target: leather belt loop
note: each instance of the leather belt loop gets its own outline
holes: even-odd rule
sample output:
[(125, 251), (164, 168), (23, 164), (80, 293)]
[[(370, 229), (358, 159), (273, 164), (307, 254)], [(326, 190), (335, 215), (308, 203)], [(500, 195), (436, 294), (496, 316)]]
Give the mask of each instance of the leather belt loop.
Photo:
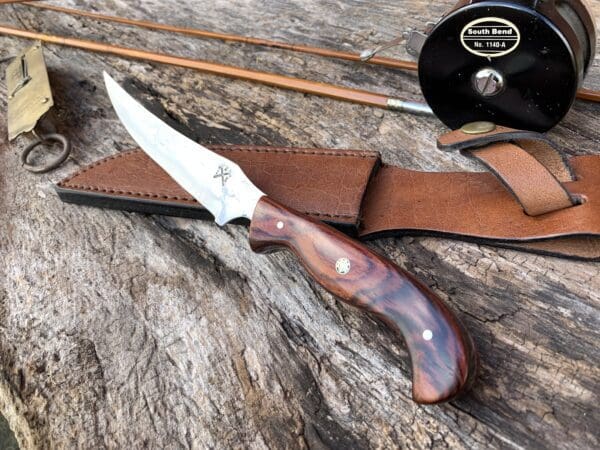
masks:
[(564, 187), (545, 166), (541, 164), (538, 160), (518, 146), (512, 144), (498, 143), (479, 149), (468, 151), (471, 155), (479, 160), (497, 176), (521, 204), (526, 214), (533, 216), (537, 216), (570, 207), (576, 204)]
[(477, 134), (469, 134), (457, 129), (440, 137), (438, 141), (438, 148), (445, 150), (459, 150), (464, 154), (478, 159), (494, 174), (520, 203), (525, 213), (531, 216), (537, 216), (557, 211), (580, 204), (578, 197), (571, 194), (561, 183), (574, 181), (573, 172), (563, 152), (557, 148), (542, 134), (503, 127), (494, 127), (493, 131)]

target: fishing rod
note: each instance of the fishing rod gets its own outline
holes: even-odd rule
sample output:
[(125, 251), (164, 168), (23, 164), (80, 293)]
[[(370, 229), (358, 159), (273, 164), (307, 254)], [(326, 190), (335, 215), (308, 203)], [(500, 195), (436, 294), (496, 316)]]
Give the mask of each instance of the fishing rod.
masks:
[(583, 88), (579, 90), (577, 94), (577, 98), (588, 101), (593, 102), (600, 103), (600, 91), (597, 91)]
[[(143, 28), (155, 31), (163, 31), (186, 35), (194, 37), (212, 39), (273, 48), (356, 62), (360, 62), (390, 68), (414, 71), (418, 70), (418, 62), (375, 56), (365, 58), (364, 52), (359, 54), (333, 50), (319, 47), (294, 44), (272, 40), (210, 31), (186, 27), (181, 27), (149, 21), (132, 19), (93, 12), (39, 3), (34, 3), (30, 0), (9, 0), (8, 3), (21, 3), (26, 6), (47, 10), (79, 17), (84, 17), (93, 19)], [(594, 102), (600, 102), (600, 92), (583, 88), (578, 90), (577, 95), (578, 99)], [(398, 40), (393, 41), (397, 44)]]
[(417, 71), (417, 62), (381, 57), (374, 57), (365, 62), (361, 54), (357, 54), (311, 46), (287, 43), (279, 41), (214, 32), (210, 31), (164, 24), (148, 21), (138, 20), (57, 6), (25, 1), (23, 5), (79, 17), (84, 17), (107, 22), (123, 24), (158, 31), (163, 31), (195, 37), (219, 40), (268, 47), (332, 58), (383, 66), (389, 68)]
[[(38, 34), (29, 34), (42, 41), (199, 70), (210, 74), (251, 81), (287, 89), (385, 109), (437, 116), (440, 120), (453, 129), (472, 121), (487, 120), (515, 128), (545, 131), (557, 124), (569, 110), (575, 98), (600, 103), (600, 91), (579, 88), (593, 58), (595, 45), (595, 31), (589, 11), (580, 0), (566, 0), (559, 8), (553, 4), (541, 4), (522, 9), (516, 0), (472, 0), (459, 2), (430, 32), (411, 43), (411, 48), (420, 53), (419, 63), (379, 57), (375, 53), (399, 43), (401, 39), (397, 39), (372, 51), (357, 54), (237, 35), (220, 33), (113, 16), (20, 0), (12, 3), (22, 3), (26, 6), (153, 30), (172, 32), (192, 36), (263, 46), (408, 70), (418, 70), (421, 89), (428, 104), (409, 102), (372, 92), (197, 60), (71, 38)], [(506, 39), (478, 37), (482, 29), (493, 36), (496, 32), (511, 33)], [(5, 27), (7, 34), (32, 32)], [(521, 68), (527, 62), (527, 70), (515, 73), (515, 68)], [(553, 52), (543, 52), (543, 48), (552, 48)], [(533, 61), (529, 55), (539, 55)], [(493, 11), (497, 16), (488, 15)]]
[(41, 1), (39, 0), (0, 0), (0, 4), (9, 4), (20, 3), (22, 4), (26, 2), (24, 1)]
[(150, 52), (145, 50), (120, 46), (93, 41), (47, 34), (0, 25), (0, 34), (28, 39), (100, 53), (128, 58), (159, 63), (197, 70), (204, 73), (259, 83), (276, 87), (335, 99), (394, 111), (405, 112), (420, 115), (433, 115), (431, 109), (425, 104), (403, 100), (382, 94), (287, 76), (235, 67), (217, 63), (165, 54)]

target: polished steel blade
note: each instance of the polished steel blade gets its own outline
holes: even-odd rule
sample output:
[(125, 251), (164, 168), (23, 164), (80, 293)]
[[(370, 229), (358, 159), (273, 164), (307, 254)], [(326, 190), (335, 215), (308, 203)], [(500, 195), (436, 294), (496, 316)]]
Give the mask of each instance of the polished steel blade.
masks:
[(151, 113), (132, 97), (106, 73), (104, 73), (106, 87), (116, 113), (129, 133), (139, 146), (181, 186), (214, 215), (216, 222), (221, 225), (240, 217), (251, 219), (257, 202), (264, 194), (248, 179), (239, 166), (193, 141), (169, 126)]

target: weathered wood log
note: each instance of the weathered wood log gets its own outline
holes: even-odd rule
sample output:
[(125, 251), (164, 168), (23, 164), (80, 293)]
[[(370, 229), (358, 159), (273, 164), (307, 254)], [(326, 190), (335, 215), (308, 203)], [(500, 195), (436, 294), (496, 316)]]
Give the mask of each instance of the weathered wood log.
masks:
[[(410, 367), (406, 349), (386, 327), (323, 292), (288, 253), (260, 257), (249, 249), (247, 228), (239, 226), (216, 227), (213, 223), (78, 207), (60, 203), (51, 186), (81, 166), (134, 145), (114, 114), (102, 86), (101, 72), (106, 69), (190, 136), (204, 143), (243, 143), (377, 149), (388, 163), (424, 170), (482, 170), (475, 162), (435, 150), (435, 139), (445, 128), (432, 119), (397, 114), (166, 67), (48, 46), (46, 56), (58, 106), (59, 128), (73, 140), (74, 152), (67, 165), (50, 175), (35, 176), (20, 169), (18, 155), (25, 142), (6, 143), (5, 95), (0, 95), (0, 211), (0, 413), (6, 416), (22, 448), (233, 448), (394, 448), (456, 447), (461, 448), (598, 448), (600, 415), (597, 405), (600, 382), (599, 322), (600, 266), (439, 239), (425, 238), (384, 239), (368, 244), (423, 280), (455, 310), (472, 334), (481, 354), (482, 371), (471, 393), (444, 406), (419, 407), (410, 400)], [(78, 0), (59, 3), (113, 14), (354, 51), (362, 50), (441, 15), (454, 1), (242, 1), (112, 1), (93, 3)], [(253, 68), (420, 98), (415, 74), (235, 44), (226, 44), (124, 27), (11, 5), (0, 8), (1, 23), (214, 60)], [(573, 154), (600, 154), (600, 115), (595, 105), (578, 101), (567, 119), (550, 135)], [(0, 61), (30, 45), (22, 39), (0, 38)], [(600, 89), (600, 63), (595, 61), (586, 86)], [(600, 3), (592, 3), (595, 17), (600, 17)], [(401, 47), (391, 53), (406, 58)]]

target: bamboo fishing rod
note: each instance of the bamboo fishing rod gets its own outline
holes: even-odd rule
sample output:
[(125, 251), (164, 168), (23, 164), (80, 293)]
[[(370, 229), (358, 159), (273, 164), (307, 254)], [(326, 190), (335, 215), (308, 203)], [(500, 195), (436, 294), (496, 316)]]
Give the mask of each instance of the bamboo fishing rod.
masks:
[[(419, 70), (416, 62), (374, 56), (367, 61), (363, 60), (359, 54), (338, 51), (316, 47), (294, 44), (265, 39), (213, 32), (152, 22), (125, 18), (97, 13), (38, 3), (41, 0), (0, 0), (0, 4), (18, 3), (23, 5), (70, 15), (145, 28), (150, 30), (171, 32), (196, 37), (220, 40), (287, 50), (320, 56), (360, 62), (392, 68), (408, 70)], [(581, 88), (577, 93), (577, 98), (582, 100), (600, 103), (600, 91)], [(295, 90), (297, 88), (277, 85), (279, 87)], [(389, 99), (394, 104), (398, 104), (399, 100)], [(318, 95), (328, 95), (313, 92)]]
[(155, 53), (144, 50), (119, 46), (93, 41), (47, 34), (0, 25), (0, 34), (39, 41), (47, 43), (133, 59), (153, 62), (197, 70), (204, 73), (259, 83), (280, 88), (331, 98), (339, 100), (396, 111), (425, 115), (433, 115), (432, 110), (425, 104), (401, 100), (387, 95), (320, 82), (313, 81), (265, 72), (251, 70), (222, 64), (165, 54)]
[[(97, 20), (123, 24), (158, 31), (164, 31), (201, 38), (213, 39), (267, 47), (350, 61), (359, 62), (391, 68), (414, 71), (418, 70), (417, 62), (375, 56), (365, 61), (360, 54), (339, 51), (317, 47), (282, 42), (272, 40), (221, 33), (204, 30), (176, 26), (147, 21), (125, 18), (86, 11), (39, 3), (39, 0), (20, 0), (10, 0), (6, 1), (0, 0), (0, 3), (20, 3), (24, 5), (79, 17), (91, 18)], [(600, 92), (583, 88), (578, 90), (576, 95), (578, 99), (593, 102), (600, 103)]]
[(596, 91), (582, 88), (578, 90), (577, 94), (577, 98), (588, 101), (593, 102), (600, 103), (600, 91)]
[(170, 25), (147, 21), (131, 19), (92, 12), (39, 3), (30, 3), (30, 0), (26, 1), (20, 0), (26, 6), (62, 13), (79, 17), (84, 17), (107, 22), (123, 24), (158, 31), (164, 31), (196, 37), (268, 47), (332, 58), (378, 65), (390, 68), (417, 71), (417, 62), (375, 56), (367, 61), (363, 61), (360, 54), (339, 51), (311, 46), (287, 43), (279, 41), (214, 32), (210, 31)]

